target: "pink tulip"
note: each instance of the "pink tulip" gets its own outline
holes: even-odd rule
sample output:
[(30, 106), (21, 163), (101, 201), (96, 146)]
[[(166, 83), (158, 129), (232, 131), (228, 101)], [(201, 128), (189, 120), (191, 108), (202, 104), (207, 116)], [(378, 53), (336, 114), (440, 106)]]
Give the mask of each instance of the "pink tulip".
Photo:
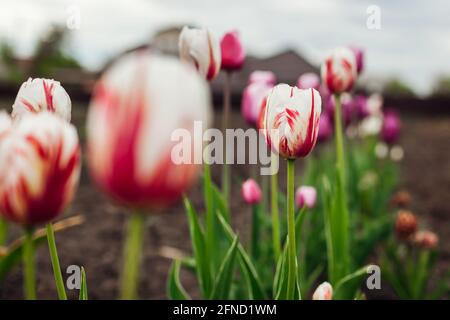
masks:
[(354, 106), (356, 110), (356, 114), (360, 120), (370, 115), (368, 108), (368, 104), (367, 100), (368, 100), (366, 96), (362, 95), (356, 95), (353, 100), (354, 100)]
[(433, 232), (431, 231), (425, 230), (423, 231), (419, 231), (414, 235), (413, 240), (414, 243), (419, 246), (426, 249), (433, 249), (437, 247), (439, 240), (438, 236)]
[(34, 79), (30, 78), (22, 84), (20, 88), (12, 108), (12, 118), (16, 121), (21, 120), (25, 115), (41, 112), (47, 112), (54, 113), (70, 123), (71, 115), (71, 101), (69, 96), (65, 90), (58, 81), (47, 79), (36, 78)]
[(297, 81), (297, 87), (301, 89), (304, 89), (313, 88), (319, 91), (320, 89), (320, 80), (319, 76), (314, 73), (305, 73), (300, 76)]
[(184, 27), (180, 33), (179, 42), (179, 49), (180, 59), (189, 63), (196, 67), (200, 74), (207, 80), (211, 80), (217, 76), (220, 70), (221, 58), (220, 44), (208, 29), (199, 29)]
[(328, 89), (330, 93), (340, 93), (350, 91), (356, 81), (357, 75), (356, 61), (353, 53), (349, 48), (342, 47), (334, 50), (325, 60), (321, 67), (321, 75), (324, 86)]
[(333, 289), (330, 283), (326, 282), (321, 283), (314, 292), (313, 295), (313, 300), (332, 300), (333, 293)]
[(263, 83), (271, 86), (275, 85), (276, 79), (276, 77), (274, 73), (270, 71), (266, 71), (256, 70), (251, 73), (249, 77), (249, 84), (256, 83)]
[(194, 121), (200, 121), (205, 130), (209, 121), (210, 103), (208, 86), (198, 74), (176, 59), (147, 52), (139, 52), (126, 55), (113, 65), (102, 77), (97, 84), (90, 107), (87, 126), (88, 157), (91, 174), (104, 191), (121, 202), (134, 207), (164, 207), (179, 199), (183, 193), (196, 179), (198, 167), (192, 159), (201, 158), (202, 154), (201, 143), (191, 143), (192, 149), (187, 150), (191, 156), (187, 162), (177, 163), (173, 158), (177, 145), (172, 139), (172, 135), (177, 131), (194, 138)]
[(320, 117), (319, 124), (318, 141), (321, 142), (328, 140), (332, 135), (333, 133), (333, 126), (330, 117), (327, 113), (322, 113)]
[(260, 188), (258, 184), (252, 179), (248, 179), (242, 184), (241, 193), (243, 198), (246, 203), (252, 205), (257, 204), (261, 201), (262, 197), (262, 193)]
[[(342, 115), (344, 123), (344, 125), (348, 126), (351, 122), (354, 108), (354, 103), (350, 95), (346, 93), (345, 93), (340, 96), (341, 101)], [(330, 95), (328, 99), (325, 107), (327, 112), (331, 117), (333, 119), (334, 119), (335, 107), (335, 96), (331, 95)]]
[(46, 112), (40, 114), (27, 116), (9, 131), (0, 141), (0, 212), (5, 218), (25, 226), (29, 226), (49, 222), (63, 211), (64, 207), (72, 200), (78, 182), (80, 170), (80, 148), (75, 127), (56, 116)]
[(263, 121), (261, 125), (264, 131), (268, 145), (276, 152), (288, 159), (294, 159), (300, 157), (305, 157), (312, 149), (316, 143), (319, 127), (319, 119), (321, 111), (321, 98), (318, 92), (314, 89), (301, 90), (296, 87), (292, 87), (286, 84), (279, 84), (272, 89), (267, 98), (267, 103), (265, 104)]
[(256, 125), (263, 101), (272, 88), (272, 86), (263, 82), (255, 82), (249, 84), (244, 90), (242, 98), (241, 111), (244, 118), (250, 125)]
[(295, 201), (298, 208), (304, 208), (302, 207), (306, 205), (306, 207), (310, 209), (314, 208), (314, 207), (316, 203), (317, 193), (315, 188), (311, 186), (301, 186), (296, 190), (295, 197)]
[(361, 47), (355, 46), (350, 46), (349, 49), (354, 53), (355, 57), (357, 72), (359, 74), (363, 71), (364, 67), (364, 51)]
[(220, 44), (221, 46), (222, 62), (221, 66), (223, 70), (231, 71), (240, 70), (244, 64), (245, 56), (245, 52), (240, 39), (238, 31), (232, 31), (225, 34), (222, 39)]
[(397, 140), (400, 133), (401, 123), (400, 125), (400, 120), (396, 112), (392, 110), (389, 110), (384, 113), (383, 122), (381, 130), (381, 134), (382, 138), (386, 143), (391, 144), (395, 142)]

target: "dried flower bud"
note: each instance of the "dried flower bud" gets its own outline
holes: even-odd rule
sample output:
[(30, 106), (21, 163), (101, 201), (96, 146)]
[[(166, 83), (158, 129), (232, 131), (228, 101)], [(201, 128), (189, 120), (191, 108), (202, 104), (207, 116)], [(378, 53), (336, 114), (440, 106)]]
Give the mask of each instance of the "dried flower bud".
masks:
[(392, 198), (391, 202), (393, 206), (404, 208), (409, 206), (411, 202), (411, 197), (410, 193), (404, 190), (398, 190), (400, 191), (396, 192)]
[(413, 213), (409, 211), (405, 210), (400, 210), (398, 213), (397, 218), (395, 224), (395, 231), (398, 237), (402, 239), (406, 239), (413, 235), (416, 232), (417, 228), (417, 219)]

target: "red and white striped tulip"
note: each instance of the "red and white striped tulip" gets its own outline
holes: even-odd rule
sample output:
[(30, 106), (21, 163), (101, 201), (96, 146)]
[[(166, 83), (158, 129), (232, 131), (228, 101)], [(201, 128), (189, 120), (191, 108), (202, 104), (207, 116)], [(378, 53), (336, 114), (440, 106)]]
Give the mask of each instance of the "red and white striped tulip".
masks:
[(189, 63), (196, 67), (199, 72), (205, 79), (210, 80), (214, 79), (219, 73), (221, 65), (221, 51), (219, 42), (208, 29), (204, 28), (199, 29), (195, 28), (184, 27), (180, 33), (179, 42), (179, 49), (180, 59)]
[[(110, 195), (121, 202), (136, 207), (164, 207), (179, 199), (182, 194), (195, 180), (199, 166), (193, 163), (175, 164), (171, 157), (171, 151), (176, 144), (170, 137), (175, 130), (182, 129), (195, 139), (194, 132), (194, 121), (202, 121), (203, 128), (207, 127), (210, 116), (210, 93), (206, 82), (190, 68), (176, 59), (158, 55), (146, 51), (128, 54), (113, 65), (97, 83), (90, 107), (87, 124), (88, 134), (88, 157), (91, 173), (100, 187)], [(201, 143), (193, 143), (192, 156), (201, 158)]]
[(42, 112), (48, 112), (56, 114), (69, 123), (71, 119), (71, 101), (69, 96), (65, 90), (58, 81), (48, 79), (36, 78), (34, 79), (30, 78), (22, 84), (12, 107), (12, 117), (14, 121), (21, 120), (25, 115)]
[(221, 66), (223, 70), (231, 71), (240, 70), (244, 64), (245, 58), (245, 51), (241, 42), (238, 31), (237, 30), (226, 33), (221, 40), (220, 44), (221, 48), (222, 60)]
[(354, 53), (355, 57), (357, 72), (359, 74), (363, 71), (364, 67), (365, 60), (364, 55), (364, 49), (360, 47), (352, 45), (348, 48)]
[(302, 90), (285, 84), (279, 84), (272, 89), (267, 98), (267, 102), (264, 108), (264, 116), (262, 125), (267, 143), (273, 150), (285, 158), (289, 159), (293, 159), (307, 156), (316, 144), (319, 128), (319, 120), (321, 112), (321, 98), (317, 90), (311, 89)]
[(260, 188), (256, 181), (252, 179), (248, 179), (242, 184), (241, 193), (244, 200), (247, 204), (251, 204), (252, 205), (257, 204), (261, 201), (262, 197), (262, 193)]
[(336, 49), (326, 58), (321, 67), (321, 75), (324, 86), (328, 89), (330, 93), (340, 93), (350, 91), (356, 81), (357, 75), (357, 69), (355, 55), (349, 48), (343, 47)]
[(0, 140), (0, 213), (7, 219), (25, 226), (29, 226), (49, 222), (59, 214), (73, 198), (79, 179), (81, 161), (80, 160), (80, 149), (76, 128), (51, 113), (42, 113), (25, 117)]
[(314, 73), (304, 73), (298, 78), (297, 83), (297, 87), (301, 89), (304, 89), (313, 88), (319, 91), (320, 87), (320, 79), (318, 75)]
[(257, 123), (260, 112), (263, 102), (273, 86), (264, 82), (253, 82), (246, 87), (243, 92), (241, 107), (241, 112), (245, 120), (251, 125), (256, 125)]
[(313, 295), (313, 300), (332, 300), (333, 293), (333, 289), (330, 283), (326, 282), (321, 283), (314, 292)]
[(263, 83), (272, 86), (274, 86), (276, 81), (276, 77), (274, 73), (272, 71), (268, 71), (256, 70), (251, 73), (249, 77), (249, 84), (256, 83)]

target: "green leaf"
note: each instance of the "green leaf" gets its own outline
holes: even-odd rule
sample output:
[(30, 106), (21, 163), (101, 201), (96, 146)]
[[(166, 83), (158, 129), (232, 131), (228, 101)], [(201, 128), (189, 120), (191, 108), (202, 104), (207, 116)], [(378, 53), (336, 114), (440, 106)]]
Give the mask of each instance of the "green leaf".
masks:
[(79, 300), (88, 300), (87, 281), (86, 275), (84, 267), (81, 267), (81, 285), (79, 295)]
[(287, 286), (288, 274), (287, 253), (287, 245), (288, 241), (286, 238), (286, 244), (283, 249), (283, 251), (278, 260), (277, 265), (276, 271), (274, 279), (274, 296), (275, 300), (285, 300), (287, 295)]
[(224, 300), (229, 298), (230, 291), (232, 279), (233, 274), (238, 242), (238, 237), (236, 236), (233, 241), (223, 260), (221, 265), (217, 276), (215, 280), (215, 284), (212, 291), (211, 299), (220, 300)]
[[(266, 298), (263, 287), (255, 267), (251, 261), (248, 255), (242, 245), (238, 243), (239, 262), (240, 262), (241, 269), (247, 281), (249, 295), (249, 299), (254, 299), (261, 300)], [(220, 222), (227, 237), (230, 242), (233, 241), (236, 236), (229, 225), (222, 216), (218, 216)]]
[(206, 241), (204, 233), (199, 223), (197, 214), (195, 210), (192, 206), (189, 200), (185, 196), (184, 202), (188, 216), (190, 233), (194, 255), (196, 262), (196, 267), (197, 277), (204, 297), (209, 297), (211, 290), (211, 275), (210, 266), (208, 263), (206, 249)]
[(168, 285), (168, 294), (170, 299), (175, 300), (190, 300), (189, 296), (183, 287), (179, 278), (181, 263), (179, 260), (175, 260), (172, 264), (169, 274)]
[(345, 286), (346, 285), (350, 284), (350, 282), (367, 274), (367, 268), (370, 266), (365, 266), (361, 268), (352, 273), (347, 275), (338, 281), (334, 289), (334, 295), (336, 296), (340, 296), (340, 290), (344, 290)]
[(212, 184), (213, 195), (214, 203), (216, 207), (217, 212), (224, 217), (225, 220), (229, 223), (230, 223), (230, 214), (228, 209), (227, 208), (224, 198), (219, 189), (216, 185)]

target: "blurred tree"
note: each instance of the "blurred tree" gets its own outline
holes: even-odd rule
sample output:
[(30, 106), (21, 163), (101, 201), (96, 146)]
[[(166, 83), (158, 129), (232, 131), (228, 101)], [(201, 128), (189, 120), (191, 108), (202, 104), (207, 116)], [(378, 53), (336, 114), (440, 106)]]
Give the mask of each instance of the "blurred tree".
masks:
[(403, 97), (413, 97), (416, 95), (411, 87), (399, 79), (395, 78), (392, 78), (386, 82), (383, 88), (383, 93), (387, 95)]
[(46, 37), (38, 43), (34, 56), (34, 61), (31, 68), (30, 73), (32, 76), (47, 77), (51, 77), (55, 71), (55, 70), (65, 68), (80, 69), (81, 67), (79, 63), (71, 56), (64, 52), (63, 48), (67, 35), (67, 29), (61, 26), (54, 26)]
[(24, 76), (20, 69), (17, 65), (14, 51), (10, 44), (5, 41), (0, 43), (0, 61), (4, 70), (3, 70), (5, 74), (1, 75), (6, 81), (16, 83), (20, 83)]
[(440, 76), (436, 81), (433, 87), (432, 94), (432, 96), (450, 96), (450, 76)]

